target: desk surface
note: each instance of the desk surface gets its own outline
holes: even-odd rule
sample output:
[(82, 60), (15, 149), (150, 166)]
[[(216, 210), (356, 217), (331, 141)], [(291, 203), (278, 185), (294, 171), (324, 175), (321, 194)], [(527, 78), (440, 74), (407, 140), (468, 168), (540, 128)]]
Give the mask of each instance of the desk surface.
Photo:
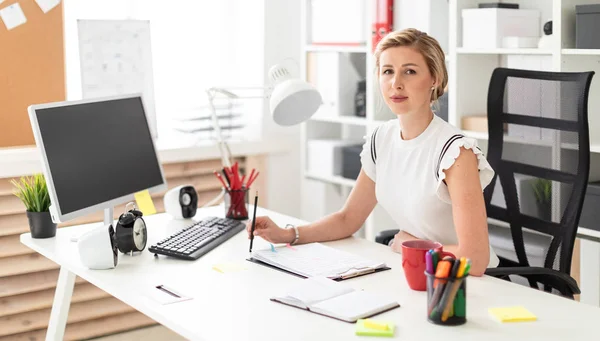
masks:
[[(270, 301), (270, 297), (281, 293), (302, 279), (246, 261), (249, 243), (244, 231), (196, 261), (185, 261), (160, 256), (156, 258), (147, 250), (132, 256), (120, 254), (118, 267), (110, 270), (90, 270), (83, 267), (78, 257), (76, 243), (70, 241), (70, 236), (99, 225), (90, 224), (59, 229), (55, 239), (32, 239), (29, 234), (22, 234), (21, 242), (172, 330), (191, 340), (313, 340), (366, 339), (354, 335), (355, 325), (336, 320)], [(576, 302), (490, 277), (469, 278), (467, 288), (467, 324), (456, 327), (443, 327), (428, 323), (425, 316), (426, 292), (414, 292), (408, 287), (403, 275), (400, 255), (392, 252), (389, 247), (357, 238), (347, 238), (328, 245), (371, 258), (385, 261), (393, 269), (344, 281), (353, 287), (387, 294), (398, 300), (402, 307), (376, 316), (377, 319), (395, 321), (397, 330), (393, 339), (410, 340), (471, 340), (502, 341), (518, 339), (569, 340), (597, 337), (597, 324), (600, 319), (600, 308)], [(538, 322), (503, 324), (495, 321), (488, 314), (488, 307), (522, 305), (538, 316)], [(149, 245), (190, 224), (190, 220), (176, 221), (163, 214), (146, 217)], [(143, 294), (159, 284), (167, 285), (194, 299), (167, 305), (161, 305)], [(226, 273), (220, 273), (212, 269), (213, 265), (231, 260), (246, 267), (245, 271)], [(296, 219), (262, 209), (256, 215), (268, 215), (280, 225), (302, 223)], [(199, 210), (195, 219), (211, 216), (223, 216), (223, 208), (218, 206)], [(255, 249), (265, 248), (269, 245), (259, 238), (254, 240)]]

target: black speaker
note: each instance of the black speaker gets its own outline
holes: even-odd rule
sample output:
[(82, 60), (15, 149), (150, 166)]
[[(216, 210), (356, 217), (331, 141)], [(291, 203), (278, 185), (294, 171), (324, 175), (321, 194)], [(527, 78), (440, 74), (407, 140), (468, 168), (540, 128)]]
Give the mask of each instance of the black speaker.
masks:
[(190, 185), (180, 185), (166, 192), (164, 196), (164, 201), (165, 211), (176, 219), (185, 219), (194, 217), (196, 213), (198, 205), (198, 195), (194, 187)]

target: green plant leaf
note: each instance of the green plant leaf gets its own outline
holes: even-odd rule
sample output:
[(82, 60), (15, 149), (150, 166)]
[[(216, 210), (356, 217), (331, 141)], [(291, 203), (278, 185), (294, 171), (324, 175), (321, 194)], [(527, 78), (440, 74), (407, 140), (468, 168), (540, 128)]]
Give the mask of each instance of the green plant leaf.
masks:
[(17, 182), (14, 178), (10, 181), (14, 187), (14, 195), (18, 197), (23, 203), (28, 211), (33, 212), (47, 212), (51, 203), (48, 192), (47, 184), (43, 175), (41, 174), (35, 174), (34, 176), (28, 177), (21, 177)]

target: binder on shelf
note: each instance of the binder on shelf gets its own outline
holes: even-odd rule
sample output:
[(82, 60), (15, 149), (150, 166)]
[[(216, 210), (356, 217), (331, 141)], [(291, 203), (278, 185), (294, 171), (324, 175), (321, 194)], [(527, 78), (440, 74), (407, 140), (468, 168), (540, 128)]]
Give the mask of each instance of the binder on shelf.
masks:
[(376, 0), (375, 5), (376, 7), (374, 12), (375, 16), (372, 25), (372, 46), (373, 52), (381, 39), (393, 30), (393, 0)]

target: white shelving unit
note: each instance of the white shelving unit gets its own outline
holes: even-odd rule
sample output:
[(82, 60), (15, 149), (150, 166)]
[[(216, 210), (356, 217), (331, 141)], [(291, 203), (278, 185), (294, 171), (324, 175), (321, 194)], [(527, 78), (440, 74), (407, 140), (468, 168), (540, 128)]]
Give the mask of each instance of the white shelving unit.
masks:
[[(425, 31), (437, 38), (441, 37), (440, 43), (444, 46), (449, 77), (448, 106), (448, 122), (460, 128), (462, 116), (487, 114), (487, 94), (490, 78), (494, 69), (500, 66), (551, 71), (597, 71), (590, 90), (589, 103), (589, 120), (592, 157), (592, 168), (590, 174), (590, 181), (600, 180), (600, 83), (600, 49), (588, 50), (575, 49), (575, 5), (595, 2), (598, 0), (513, 0), (523, 9), (540, 9), (540, 28), (548, 19), (553, 21), (553, 44), (548, 48), (504, 48), (484, 49), (466, 48), (462, 46), (462, 9), (476, 8), (479, 2), (494, 2), (490, 0), (451, 0), (447, 1), (423, 0), (429, 3), (431, 11), (447, 11), (448, 31), (436, 35), (435, 28), (414, 26), (422, 20), (410, 20), (406, 15), (394, 14), (394, 27), (398, 30), (409, 25)], [(366, 81), (367, 104), (366, 117), (356, 117), (350, 112), (319, 112), (308, 122), (302, 126), (301, 139), (301, 160), (303, 187), (303, 215), (308, 219), (315, 219), (339, 209), (345, 201), (354, 183), (353, 179), (346, 179), (334, 174), (316, 174), (307, 172), (307, 146), (311, 139), (333, 138), (342, 140), (359, 139), (369, 135), (372, 130), (383, 122), (395, 117), (378, 97), (376, 77), (372, 73), (375, 64), (371, 53), (370, 24), (365, 27), (367, 39), (366, 43), (358, 46), (320, 45), (311, 44), (310, 19), (311, 0), (302, 0), (301, 27), (302, 54), (301, 59), (301, 74), (308, 80), (311, 55), (331, 53), (346, 55), (360, 56), (364, 65), (363, 74)], [(557, 148), (550, 141), (518, 138), (514, 136), (507, 136), (506, 141), (517, 146), (525, 146), (529, 148), (541, 148), (555, 166), (560, 162), (560, 149), (574, 149), (576, 145), (562, 142)], [(381, 218), (377, 209), (366, 222), (363, 236), (372, 239), (378, 231), (394, 227), (388, 217)], [(484, 151), (487, 145), (487, 132), (466, 131), (467, 135), (477, 138)], [(409, 1), (395, 0), (395, 11), (406, 13), (414, 4)], [(369, 2), (364, 14), (369, 24), (372, 17), (372, 0), (363, 0)], [(434, 23), (444, 16), (439, 13), (429, 13), (429, 18), (437, 17)], [(345, 97), (353, 102), (353, 92)], [(415, 18), (420, 16), (411, 14)]]
[[(336, 174), (324, 174), (307, 171), (308, 145), (312, 139), (329, 139), (358, 141), (362, 145), (364, 138), (377, 126), (395, 116), (390, 112), (375, 109), (385, 106), (376, 104), (374, 97), (373, 74), (374, 62), (372, 58), (371, 33), (370, 23), (372, 19), (371, 11), (374, 6), (373, 0), (362, 0), (366, 3), (364, 16), (366, 23), (365, 31), (366, 43), (356, 46), (311, 44), (311, 0), (302, 0), (301, 21), (301, 39), (302, 45), (301, 66), (301, 75), (310, 82), (310, 58), (317, 54), (329, 54), (334, 53), (342, 58), (346, 57), (354, 61), (355, 67), (366, 82), (366, 117), (355, 116), (353, 112), (334, 112), (327, 110), (319, 110), (310, 121), (302, 125), (301, 138), (301, 160), (303, 188), (303, 215), (305, 219), (314, 220), (340, 209), (346, 200), (355, 183), (355, 179), (349, 179)], [(373, 240), (377, 232), (381, 230), (394, 227), (387, 216), (379, 210), (375, 210), (357, 235)], [(353, 102), (357, 84), (349, 84), (353, 90), (339, 100)]]
[[(553, 46), (545, 49), (527, 48), (508, 49), (504, 48), (484, 49), (466, 48), (462, 47), (462, 25), (461, 10), (471, 8), (477, 8), (478, 3), (493, 1), (479, 0), (449, 0), (450, 7), (449, 20), (449, 53), (447, 57), (449, 76), (449, 123), (461, 127), (462, 116), (481, 114), (486, 114), (487, 96), (488, 87), (493, 69), (500, 66), (548, 71), (578, 72), (591, 70), (596, 72), (591, 85), (588, 110), (590, 131), (590, 149), (594, 154), (600, 150), (600, 92), (598, 76), (600, 76), (600, 49), (575, 49), (575, 5), (598, 3), (592, 0), (515, 0), (510, 2), (519, 4), (521, 9), (537, 9), (541, 12), (540, 25), (549, 20), (553, 20)], [(544, 146), (552, 146), (545, 141), (521, 139), (507, 136), (507, 141)], [(485, 142), (487, 138), (487, 133), (466, 131), (466, 134)]]

